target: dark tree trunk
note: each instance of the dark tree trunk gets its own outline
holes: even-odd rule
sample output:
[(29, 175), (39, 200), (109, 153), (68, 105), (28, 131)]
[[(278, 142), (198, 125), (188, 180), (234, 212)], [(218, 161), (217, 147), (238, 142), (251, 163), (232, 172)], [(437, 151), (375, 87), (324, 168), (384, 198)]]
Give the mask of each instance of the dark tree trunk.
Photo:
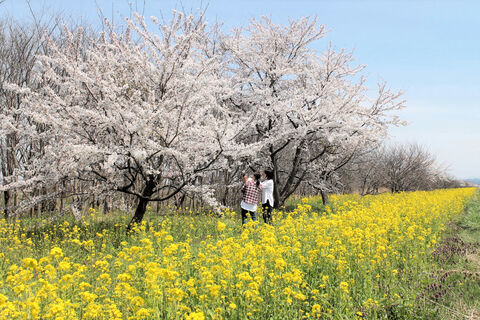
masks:
[(4, 191), (4, 217), (7, 218), (9, 217), (9, 205), (10, 195), (10, 191), (6, 190), (8, 191)]
[(273, 171), (273, 178), (274, 188), (273, 192), (274, 200), (274, 208), (278, 209), (279, 208), (283, 205), (280, 200), (280, 189), (278, 177), (278, 166), (275, 154), (271, 154), (272, 167)]
[(277, 160), (277, 156), (278, 152), (288, 145), (289, 141), (280, 148), (274, 151), (272, 147), (270, 149), (270, 156), (273, 168), (274, 176), (274, 200), (275, 202), (274, 207), (279, 208), (283, 206), (288, 197), (296, 191), (300, 184), (303, 180), (305, 172), (304, 174), (303, 172), (299, 178), (297, 174), (301, 173), (299, 168), (301, 160), (301, 156), (302, 150), (301, 145), (296, 147), (295, 154), (294, 158), (292, 162), (290, 171), (280, 190), (279, 171)]
[(93, 195), (90, 205), (90, 207), (96, 209), (96, 199), (95, 195)]
[(75, 194), (73, 197), (73, 201), (75, 204), (79, 212), (80, 210), (80, 213), (83, 209), (84, 204), (83, 201), (83, 197), (79, 195), (81, 192), (81, 186), (79, 185), (77, 180), (74, 180), (73, 189), (73, 193)]
[[(156, 214), (158, 215), (160, 212), (160, 203), (161, 202), (157, 201), (156, 206)], [(157, 196), (158, 195), (161, 193), (157, 192)]]
[(109, 213), (110, 211), (110, 205), (108, 199), (109, 198), (105, 198), (103, 204), (103, 214), (105, 215)]
[(174, 204), (177, 210), (183, 209), (184, 207), (184, 203), (186, 198), (186, 194), (184, 192), (179, 198), (175, 199)]
[(221, 202), (225, 207), (227, 205), (227, 201), (229, 192), (229, 188), (227, 187), (225, 187), (225, 192), (224, 190), (223, 196)]
[(329, 202), (328, 194), (325, 191), (321, 190), (320, 189), (321, 198), (322, 196), (322, 201), (323, 205), (327, 205)]
[(143, 219), (144, 215), (146, 211), (147, 203), (148, 205), (149, 200), (145, 198), (140, 198), (136, 209), (134, 215), (127, 228), (127, 233), (130, 232), (134, 225), (140, 223)]
[(63, 212), (64, 208), (64, 199), (63, 194), (60, 198), (59, 205), (59, 212)]
[(154, 193), (154, 190), (156, 185), (153, 179), (149, 179), (146, 184), (144, 189), (142, 193), (142, 197), (139, 198), (139, 201), (133, 217), (127, 227), (127, 233), (129, 233), (134, 226), (135, 225), (140, 223), (143, 219), (146, 209), (151, 197)]

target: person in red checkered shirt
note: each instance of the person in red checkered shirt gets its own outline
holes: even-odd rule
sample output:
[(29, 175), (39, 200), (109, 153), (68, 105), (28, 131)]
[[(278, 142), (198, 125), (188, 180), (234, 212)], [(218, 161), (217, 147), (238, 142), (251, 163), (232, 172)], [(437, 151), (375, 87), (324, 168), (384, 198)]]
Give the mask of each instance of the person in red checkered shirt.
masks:
[(259, 200), (259, 194), (262, 188), (260, 181), (261, 174), (257, 172), (254, 175), (253, 179), (249, 178), (248, 174), (244, 174), (244, 183), (241, 189), (243, 195), (241, 203), (242, 225), (246, 223), (247, 218), (247, 214), (249, 213), (253, 221), (257, 221), (256, 211)]

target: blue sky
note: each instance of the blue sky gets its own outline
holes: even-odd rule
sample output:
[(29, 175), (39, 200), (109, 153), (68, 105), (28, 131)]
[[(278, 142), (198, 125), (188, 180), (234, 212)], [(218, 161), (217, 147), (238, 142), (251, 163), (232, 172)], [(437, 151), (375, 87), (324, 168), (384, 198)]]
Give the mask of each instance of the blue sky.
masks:
[[(440, 163), (449, 167), (449, 173), (459, 178), (480, 177), (480, 1), (435, 1), (411, 0), (397, 1), (389, 0), (367, 1), (275, 0), (246, 0), (238, 1), (212, 0), (208, 1), (182, 0), (183, 7), (188, 10), (208, 5), (207, 16), (210, 21), (218, 20), (225, 22), (225, 28), (245, 25), (252, 16), (271, 15), (276, 23), (287, 23), (289, 19), (318, 15), (320, 23), (325, 24), (330, 33), (316, 47), (319, 51), (330, 42), (337, 48), (352, 49), (358, 63), (367, 65), (366, 74), (372, 87), (379, 80), (385, 80), (390, 87), (403, 91), (408, 106), (398, 114), (410, 125), (390, 130), (392, 142), (418, 142), (435, 155)], [(106, 17), (112, 17), (112, 12), (117, 16), (129, 16), (129, 0), (84, 0), (80, 1), (54, 0), (30, 0), (31, 5), (36, 12), (60, 12), (76, 20), (81, 17), (92, 24), (98, 23), (97, 6), (102, 8)], [(145, 8), (142, 1), (137, 0), (137, 8), (144, 10), (145, 16), (168, 16), (173, 8), (182, 9), (180, 2), (167, 0), (146, 1)], [(7, 0), (0, 7), (1, 17), (6, 14), (18, 19), (32, 19), (25, 0)]]

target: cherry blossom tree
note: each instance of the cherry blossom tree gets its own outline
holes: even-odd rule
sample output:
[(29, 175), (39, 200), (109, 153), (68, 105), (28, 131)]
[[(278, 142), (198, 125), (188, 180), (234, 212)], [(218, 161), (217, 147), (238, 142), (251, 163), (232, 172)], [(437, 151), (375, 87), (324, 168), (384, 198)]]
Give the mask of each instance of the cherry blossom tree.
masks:
[(81, 30), (73, 31), (66, 30), (65, 44), (60, 47), (51, 42), (51, 54), (38, 57), (35, 75), (39, 86), (34, 89), (10, 85), (11, 89), (23, 95), (23, 101), (16, 112), (25, 114), (31, 121), (23, 124), (16, 123), (13, 116), (5, 116), (0, 120), (5, 123), (2, 134), (12, 132), (26, 136), (31, 140), (40, 139), (46, 144), (43, 152), (35, 155), (23, 172), (15, 173), (22, 179), (2, 187), (28, 189), (40, 185), (48, 185), (73, 179), (87, 182), (89, 188), (86, 192), (100, 194), (120, 192), (138, 197), (138, 205), (129, 227), (141, 221), (149, 201), (164, 201), (185, 190), (198, 193), (210, 203), (214, 202), (211, 187), (197, 184), (203, 175), (222, 166), (221, 156), (230, 152), (228, 143), (236, 132), (226, 105), (220, 102), (228, 99), (227, 81), (222, 76), (224, 58), (215, 50), (203, 15), (185, 15), (175, 11), (170, 22), (161, 24), (155, 17), (151, 20), (158, 30), (152, 33), (143, 18), (138, 15), (135, 21), (127, 21), (126, 31), (121, 33), (110, 32), (88, 40), (86, 46)]
[[(26, 120), (21, 113), (15, 112), (22, 101), (21, 96), (4, 87), (2, 83), (12, 83), (22, 86), (36, 86), (32, 76), (37, 54), (46, 53), (47, 48), (43, 34), (53, 35), (58, 27), (58, 16), (41, 16), (34, 17), (35, 23), (22, 23), (7, 18), (0, 21), (0, 115), (8, 115), (16, 123), (20, 123)], [(20, 141), (22, 137), (16, 135), (14, 131), (0, 135), (0, 184), (9, 183), (17, 179), (15, 173), (22, 168), (23, 164), (31, 155), (30, 150), (41, 148), (40, 144), (34, 145), (26, 141)], [(6, 218), (10, 215), (10, 207), (16, 207), (19, 194), (13, 190), (6, 189), (3, 193), (3, 206), (1, 210)]]
[(250, 161), (254, 167), (271, 167), (274, 172), (276, 206), (280, 205), (303, 183), (307, 183), (323, 192), (329, 191), (336, 172), (348, 162), (356, 151), (385, 137), (388, 126), (399, 124), (399, 120), (388, 112), (402, 108), (404, 102), (399, 100), (400, 93), (392, 92), (383, 84), (379, 84), (377, 96), (369, 97), (364, 79), (361, 75), (362, 66), (353, 66), (353, 55), (345, 50), (335, 51), (330, 45), (323, 53), (318, 53), (312, 46), (325, 36), (324, 26), (317, 23), (316, 19), (302, 18), (286, 26), (274, 24), (267, 16), (259, 20), (253, 19), (245, 29), (237, 29), (230, 35), (225, 36), (223, 43), (230, 56), (230, 67), (235, 79), (235, 95), (230, 101), (241, 113), (246, 127), (242, 134), (242, 140), (263, 146)]
[[(231, 34), (222, 34), (218, 26), (209, 28), (202, 14), (189, 16), (175, 11), (170, 22), (151, 21), (157, 29), (154, 33), (141, 16), (127, 21), (124, 32), (109, 31), (97, 36), (85, 36), (81, 30), (66, 30), (61, 47), (50, 40), (48, 55), (39, 56), (32, 72), (36, 86), (24, 87), (12, 84), (3, 86), (22, 97), (20, 105), (1, 115), (0, 137), (12, 134), (42, 148), (28, 149), (30, 160), (3, 181), (0, 191), (16, 188), (32, 196), (31, 190), (80, 180), (87, 187), (83, 192), (105, 196), (117, 191), (137, 198), (138, 204), (129, 227), (142, 220), (149, 201), (165, 201), (185, 192), (197, 194), (214, 207), (218, 204), (214, 196), (215, 177), (224, 172), (229, 182), (234, 183), (235, 172), (245, 166), (274, 169), (276, 206), (280, 205), (303, 183), (324, 193), (333, 189), (338, 171), (352, 159), (357, 152), (385, 137), (388, 126), (400, 124), (398, 119), (389, 113), (404, 106), (399, 93), (392, 92), (380, 83), (377, 95), (370, 97), (361, 73), (363, 66), (354, 66), (351, 53), (329, 47), (320, 54), (313, 48), (325, 35), (324, 26), (318, 24), (316, 19), (303, 18), (284, 26), (274, 24), (269, 18), (255, 19), (244, 30), (236, 29)], [(18, 123), (18, 113), (24, 121)]]

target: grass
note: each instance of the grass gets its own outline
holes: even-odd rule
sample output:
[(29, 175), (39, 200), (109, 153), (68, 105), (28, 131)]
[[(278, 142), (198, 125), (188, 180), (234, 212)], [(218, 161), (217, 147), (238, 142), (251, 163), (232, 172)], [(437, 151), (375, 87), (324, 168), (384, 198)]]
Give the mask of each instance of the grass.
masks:
[(466, 208), (465, 214), (455, 219), (450, 226), (434, 254), (436, 263), (436, 272), (431, 276), (435, 279), (424, 296), (426, 307), (434, 310), (437, 319), (480, 319), (480, 192), (473, 199)]

